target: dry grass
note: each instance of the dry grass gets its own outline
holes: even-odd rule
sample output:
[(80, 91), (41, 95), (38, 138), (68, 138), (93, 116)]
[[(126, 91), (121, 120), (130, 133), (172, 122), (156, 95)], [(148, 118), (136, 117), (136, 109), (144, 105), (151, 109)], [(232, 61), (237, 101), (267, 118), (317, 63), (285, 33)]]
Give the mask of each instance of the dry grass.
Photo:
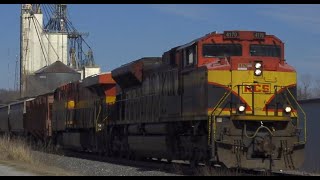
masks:
[[(5, 135), (0, 137), (0, 162), (9, 166), (12, 166), (16, 168), (21, 170), (30, 171), (38, 175), (51, 175), (56, 176), (54, 175), (61, 176), (59, 175), (65, 176), (76, 175), (71, 173), (57, 167), (47, 166), (48, 162), (44, 162), (33, 155), (35, 154), (31, 147), (31, 145), (27, 143), (27, 141), (22, 138), (13, 138), (9, 136)], [(46, 146), (49, 147), (49, 151), (51, 151), (51, 146)], [(41, 146), (39, 145), (32, 145), (35, 146)], [(44, 148), (42, 145), (42, 151)]]
[(31, 163), (33, 162), (33, 158), (31, 153), (31, 149), (28, 145), (23, 139), (17, 138), (12, 138), (9, 136), (5, 135), (0, 137), (0, 159), (3, 160), (10, 160), (23, 162), (27, 163)]

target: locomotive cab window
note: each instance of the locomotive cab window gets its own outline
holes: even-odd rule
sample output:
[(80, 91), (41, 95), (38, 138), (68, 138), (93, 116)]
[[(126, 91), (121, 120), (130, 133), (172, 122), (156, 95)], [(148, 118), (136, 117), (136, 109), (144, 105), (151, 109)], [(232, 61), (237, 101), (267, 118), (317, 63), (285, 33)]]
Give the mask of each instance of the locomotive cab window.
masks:
[(183, 57), (184, 67), (188, 67), (193, 66), (198, 63), (195, 61), (197, 61), (196, 57), (197, 59), (196, 53), (197, 55), (196, 50), (196, 46), (192, 46), (190, 47), (189, 47), (183, 50)]
[(235, 56), (242, 56), (242, 46), (239, 44), (204, 44), (203, 47), (203, 52), (202, 50), (203, 57), (218, 57)]
[(261, 56), (276, 57), (280, 58), (281, 56), (281, 47), (277, 45), (250, 45), (250, 55), (253, 56)]

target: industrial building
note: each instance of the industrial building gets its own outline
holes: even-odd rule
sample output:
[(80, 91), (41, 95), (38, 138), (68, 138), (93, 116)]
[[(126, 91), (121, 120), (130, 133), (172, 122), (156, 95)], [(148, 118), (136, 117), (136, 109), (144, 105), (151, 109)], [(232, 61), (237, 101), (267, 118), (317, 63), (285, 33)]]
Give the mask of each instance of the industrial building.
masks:
[[(43, 79), (42, 73), (39, 77), (39, 70), (44, 68), (51, 69), (57, 69), (55, 68), (49, 67), (52, 63), (60, 62), (76, 71), (80, 74), (80, 79), (96, 74), (100, 73), (101, 71), (100, 67), (95, 65), (93, 57), (93, 51), (84, 40), (85, 33), (78, 32), (67, 16), (67, 5), (65, 4), (44, 5), (36, 4), (22, 4), (21, 8), (20, 61), (20, 87), (21, 97), (28, 97), (38, 95), (35, 93), (45, 93), (52, 89), (57, 87), (62, 84), (75, 80), (74, 74), (72, 73), (65, 76), (59, 72), (50, 72), (53, 73), (57, 73), (54, 79), (47, 78)], [(86, 53), (84, 50), (85, 44), (89, 50)], [(55, 85), (55, 87), (48, 87), (49, 83), (51, 85)], [(45, 17), (49, 17), (45, 22)], [(45, 12), (47, 16), (43, 16)]]

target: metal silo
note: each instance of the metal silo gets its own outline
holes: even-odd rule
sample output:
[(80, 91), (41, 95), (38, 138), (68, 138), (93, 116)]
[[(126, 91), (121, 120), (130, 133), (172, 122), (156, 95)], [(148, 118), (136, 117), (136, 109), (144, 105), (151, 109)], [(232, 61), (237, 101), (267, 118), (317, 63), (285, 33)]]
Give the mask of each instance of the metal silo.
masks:
[(56, 62), (52, 64), (37, 71), (34, 75), (30, 75), (27, 80), (27, 84), (28, 84), (26, 96), (29, 97), (37, 96), (38, 95), (43, 94), (54, 91), (55, 89), (63, 84), (75, 81), (81, 80), (81, 74), (77, 72), (73, 69), (64, 64), (60, 61), (56, 61)]

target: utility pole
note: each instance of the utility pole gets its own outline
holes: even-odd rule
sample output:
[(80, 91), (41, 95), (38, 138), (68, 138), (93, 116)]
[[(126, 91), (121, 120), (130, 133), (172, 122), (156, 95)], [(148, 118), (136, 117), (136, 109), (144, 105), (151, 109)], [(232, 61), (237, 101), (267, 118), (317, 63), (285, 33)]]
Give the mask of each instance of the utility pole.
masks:
[(8, 47), (8, 68), (7, 66), (8, 70), (8, 75), (7, 82), (8, 80), (7, 84), (8, 82), (7, 87), (9, 92), (10, 90), (10, 50)]
[(19, 91), (19, 73), (18, 75), (19, 63), (18, 65), (19, 62), (18, 55), (16, 55), (15, 70), (15, 74), (14, 85), (14, 89), (15, 91)]

